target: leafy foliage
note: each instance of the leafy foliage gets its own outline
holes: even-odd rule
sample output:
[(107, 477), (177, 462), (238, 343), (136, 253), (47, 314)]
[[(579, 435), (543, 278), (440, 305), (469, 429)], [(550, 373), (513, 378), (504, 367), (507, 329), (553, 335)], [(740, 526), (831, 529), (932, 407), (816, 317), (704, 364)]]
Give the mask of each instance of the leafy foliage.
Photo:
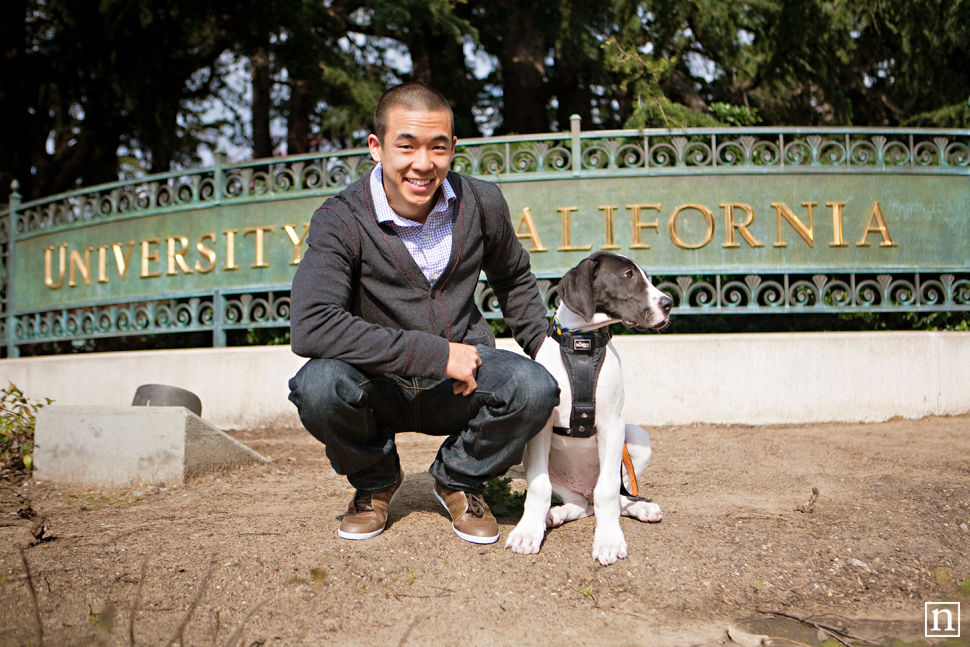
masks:
[(0, 194), (16, 177), (27, 200), (87, 185), (198, 164), (204, 151), (235, 146), (235, 157), (298, 153), (363, 144), (378, 97), (387, 86), (411, 79), (432, 83), (453, 104), (457, 136), (468, 137), (490, 132), (523, 134), (568, 129), (570, 115), (579, 114), (584, 130), (622, 127), (675, 127), (754, 124), (967, 127), (970, 116), (970, 0), (792, 1), (672, 0), (255, 0), (133, 0), (102, 2), (62, 0), (7, 0), (0, 7)]
[(510, 485), (512, 479), (508, 477), (491, 479), (486, 485), (483, 497), (494, 515), (499, 516), (512, 516), (517, 517), (523, 514), (526, 492), (512, 492)]
[(36, 413), (41, 408), (52, 403), (51, 399), (45, 397), (45, 402), (30, 401), (13, 383), (9, 383), (8, 387), (0, 391), (0, 480), (17, 482), (26, 476), (32, 468), (32, 459)]
[(735, 106), (721, 102), (715, 102), (710, 105), (711, 110), (722, 123), (732, 126), (742, 127), (755, 125), (761, 122), (757, 109), (743, 106)]

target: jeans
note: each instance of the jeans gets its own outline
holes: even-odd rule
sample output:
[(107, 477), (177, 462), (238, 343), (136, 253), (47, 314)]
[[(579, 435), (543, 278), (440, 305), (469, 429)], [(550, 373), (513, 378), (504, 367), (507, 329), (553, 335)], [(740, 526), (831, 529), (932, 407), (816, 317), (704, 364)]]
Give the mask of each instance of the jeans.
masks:
[(358, 490), (375, 493), (394, 485), (400, 466), (394, 439), (396, 433), (409, 431), (446, 437), (429, 472), (445, 488), (476, 494), (483, 493), (485, 481), (501, 476), (521, 461), (526, 443), (541, 430), (559, 401), (559, 386), (544, 367), (528, 358), (513, 353), (481, 345), (477, 347), (482, 363), (476, 375), (477, 390), (469, 396), (453, 394), (454, 379), (436, 380), (367, 373), (336, 359), (310, 359), (289, 382), (290, 396), (306, 429), (326, 446), (326, 452), (336, 473), (348, 476), (349, 483)]

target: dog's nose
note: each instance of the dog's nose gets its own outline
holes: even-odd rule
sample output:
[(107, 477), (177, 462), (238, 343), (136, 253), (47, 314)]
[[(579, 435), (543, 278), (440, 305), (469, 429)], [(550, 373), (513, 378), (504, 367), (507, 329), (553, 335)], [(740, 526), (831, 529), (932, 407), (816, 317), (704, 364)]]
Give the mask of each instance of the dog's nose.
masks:
[(673, 304), (673, 302), (671, 298), (665, 294), (660, 297), (659, 301), (659, 305), (665, 314), (669, 314)]

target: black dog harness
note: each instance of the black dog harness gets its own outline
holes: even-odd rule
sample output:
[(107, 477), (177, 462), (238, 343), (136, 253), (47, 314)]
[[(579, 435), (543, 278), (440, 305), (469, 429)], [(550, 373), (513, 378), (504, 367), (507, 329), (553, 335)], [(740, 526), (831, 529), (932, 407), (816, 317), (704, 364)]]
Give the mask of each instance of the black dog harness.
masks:
[(606, 350), (611, 338), (609, 329), (585, 332), (565, 330), (555, 318), (548, 335), (560, 344), (561, 355), (569, 380), (572, 396), (570, 428), (553, 427), (553, 432), (559, 435), (576, 438), (588, 438), (595, 435), (595, 393), (600, 371), (605, 360)]

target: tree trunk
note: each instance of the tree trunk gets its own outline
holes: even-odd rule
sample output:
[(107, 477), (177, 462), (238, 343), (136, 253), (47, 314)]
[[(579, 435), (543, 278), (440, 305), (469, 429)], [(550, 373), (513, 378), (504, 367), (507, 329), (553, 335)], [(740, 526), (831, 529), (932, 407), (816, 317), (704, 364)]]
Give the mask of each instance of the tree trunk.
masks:
[(292, 155), (310, 152), (310, 115), (311, 101), (307, 81), (297, 80), (291, 83), (291, 92), (288, 104), (288, 114), (287, 153)]
[(272, 142), (270, 134), (271, 83), (268, 52), (266, 48), (261, 46), (256, 51), (250, 59), (252, 70), (252, 89), (253, 93), (252, 110), (253, 145), (253, 157), (258, 159), (272, 156)]
[(583, 44), (578, 34), (574, 34), (571, 39), (569, 34), (560, 35), (561, 42), (557, 48), (553, 84), (558, 103), (557, 114), (558, 127), (560, 131), (569, 131), (571, 115), (580, 115), (583, 128), (592, 129), (592, 100), (587, 71), (588, 59), (583, 49)]
[(546, 45), (542, 32), (532, 19), (515, 3), (511, 3), (505, 15), (500, 61), (503, 86), (503, 105), (502, 112), (503, 122), (498, 134), (515, 133), (522, 134), (548, 132), (550, 125), (546, 110), (549, 93), (544, 85)]
[(38, 119), (30, 115), (28, 109), (28, 97), (33, 95), (26, 89), (23, 70), (24, 64), (24, 49), (27, 38), (26, 22), (27, 8), (26, 0), (4, 0), (0, 5), (0, 158), (3, 162), (0, 172), (0, 203), (6, 203), (12, 180), (17, 179), (20, 183), (22, 195), (31, 196), (32, 178), (30, 171), (29, 154), (32, 131), (36, 127)]

